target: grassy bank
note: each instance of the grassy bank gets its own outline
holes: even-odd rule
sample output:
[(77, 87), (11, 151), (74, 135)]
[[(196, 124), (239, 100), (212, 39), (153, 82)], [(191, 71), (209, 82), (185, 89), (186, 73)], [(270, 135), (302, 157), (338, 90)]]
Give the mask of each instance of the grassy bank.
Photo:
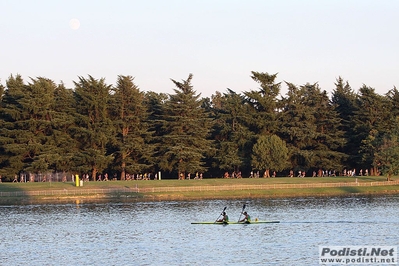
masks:
[[(272, 178), (216, 179), (190, 180), (145, 180), (123, 181), (93, 182), (85, 182), (83, 187), (76, 187), (74, 183), (49, 182), (21, 183), (0, 183), (0, 204), (5, 204), (29, 202), (46, 202), (80, 200), (184, 200), (211, 199), (231, 199), (254, 198), (298, 197), (319, 196), (337, 196), (352, 195), (399, 194), (399, 184), (394, 182), (388, 184), (379, 182), (387, 181), (385, 177), (367, 176), (369, 177), (338, 177), (316, 178)], [(326, 185), (327, 187), (313, 187)]]

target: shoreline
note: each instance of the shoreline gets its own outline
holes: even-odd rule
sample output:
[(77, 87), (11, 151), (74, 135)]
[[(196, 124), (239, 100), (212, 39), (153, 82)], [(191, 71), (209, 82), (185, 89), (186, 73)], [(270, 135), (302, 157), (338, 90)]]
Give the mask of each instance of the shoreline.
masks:
[(343, 197), (368, 196), (399, 195), (399, 180), (393, 181), (384, 181), (382, 177), (356, 179), (356, 183), (351, 179), (311, 179), (307, 180), (287, 178), (277, 179), (250, 179), (230, 180), (218, 179), (203, 181), (178, 181), (174, 180), (152, 181), (135, 181), (86, 182), (83, 187), (76, 187), (71, 183), (0, 183), (0, 205), (37, 204), (72, 203), (81, 202), (129, 202), (152, 201), (184, 201), (207, 200), (221, 200), (264, 199), (324, 197)]
[(187, 197), (180, 195), (158, 195), (136, 196), (111, 196), (103, 195), (67, 197), (38, 197), (28, 198), (24, 197), (0, 198), (0, 206), (20, 205), (43, 204), (72, 204), (95, 203), (117, 203), (140, 202), (156, 202), (185, 201), (189, 202), (191, 201), (214, 200), (238, 200), (261, 199), (267, 199), (271, 200), (280, 199), (292, 199), (315, 198), (365, 197), (397, 196), (399, 196), (399, 189), (394, 191), (380, 192), (350, 193), (341, 194), (337, 193), (333, 193), (321, 194), (317, 193), (313, 194), (312, 193), (302, 194), (284, 194), (269, 196), (266, 195), (262, 196), (248, 195), (225, 197), (227, 196), (216, 196), (194, 197)]

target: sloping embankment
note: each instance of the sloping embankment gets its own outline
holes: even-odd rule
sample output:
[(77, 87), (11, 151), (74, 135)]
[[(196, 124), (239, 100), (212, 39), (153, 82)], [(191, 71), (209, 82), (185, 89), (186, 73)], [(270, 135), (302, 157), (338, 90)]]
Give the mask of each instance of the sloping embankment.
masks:
[(288, 189), (292, 190), (299, 189), (318, 189), (322, 188), (365, 187), (398, 186), (399, 184), (399, 180), (395, 181), (361, 182), (314, 183), (294, 184), (270, 184), (248, 185), (243, 184), (235, 185), (211, 186), (212, 185), (199, 186), (157, 187), (145, 187), (141, 188), (138, 186), (131, 188), (126, 187), (116, 188), (92, 188), (87, 189), (83, 187), (75, 187), (70, 189), (54, 190), (50, 189), (37, 191), (23, 191), (25, 190), (16, 191), (0, 192), (0, 198), (30, 197), (43, 198), (91, 198), (95, 196), (99, 198), (115, 197), (123, 195), (130, 195), (140, 198), (144, 198), (146, 194), (151, 194), (155, 193), (164, 194), (170, 194), (182, 192), (211, 192), (234, 191), (275, 190), (279, 190)]

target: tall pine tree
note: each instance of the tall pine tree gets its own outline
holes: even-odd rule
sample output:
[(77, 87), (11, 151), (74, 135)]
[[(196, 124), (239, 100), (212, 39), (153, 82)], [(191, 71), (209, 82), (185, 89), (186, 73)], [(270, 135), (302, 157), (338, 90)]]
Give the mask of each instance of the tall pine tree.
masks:
[(215, 118), (213, 133), (213, 139), (215, 139), (217, 151), (214, 157), (214, 165), (221, 170), (239, 172), (244, 169), (250, 169), (250, 163), (252, 142), (255, 135), (248, 128), (246, 124), (249, 119), (248, 106), (243, 96), (229, 89), (223, 95), (219, 93), (213, 95), (212, 99), (213, 111)]
[(177, 173), (179, 178), (183, 178), (186, 174), (206, 171), (204, 164), (204, 159), (208, 153), (212, 150), (212, 141), (208, 139), (212, 123), (210, 119), (201, 106), (200, 94), (196, 94), (191, 83), (193, 76), (191, 73), (187, 79), (181, 82), (171, 79), (176, 87), (173, 94), (171, 94), (169, 99), (165, 104), (164, 122), (163, 129), (165, 133), (162, 137), (159, 149), (160, 157), (160, 166), (163, 170)]
[(358, 166), (357, 163), (359, 160), (359, 146), (356, 141), (353, 120), (355, 113), (357, 109), (356, 102), (356, 95), (350, 86), (348, 82), (344, 82), (341, 76), (336, 80), (335, 86), (336, 86), (332, 93), (331, 103), (338, 115), (341, 120), (339, 127), (340, 130), (344, 132), (345, 144), (339, 151), (346, 153), (346, 157), (343, 163), (346, 167), (348, 167), (352, 169)]
[(278, 129), (278, 118), (280, 106), (280, 102), (277, 98), (280, 94), (281, 83), (275, 83), (275, 80), (278, 74), (270, 74), (266, 73), (252, 72), (251, 78), (256, 82), (260, 84), (260, 89), (257, 91), (244, 92), (245, 98), (248, 104), (251, 118), (248, 122), (248, 126), (251, 131), (256, 134), (274, 134)]
[(113, 155), (107, 153), (107, 146), (113, 138), (115, 131), (112, 122), (108, 113), (108, 108), (111, 86), (106, 84), (103, 78), (98, 80), (90, 76), (87, 79), (79, 76), (79, 82), (74, 82), (75, 86), (74, 96), (77, 112), (76, 121), (77, 127), (73, 133), (74, 138), (79, 143), (78, 150), (74, 158), (76, 164), (81, 172), (91, 172), (91, 176), (94, 181), (97, 177), (97, 173), (101, 172), (108, 167), (109, 163), (113, 160)]
[(113, 90), (114, 93), (111, 96), (111, 102), (109, 109), (112, 115), (112, 120), (116, 130), (116, 138), (113, 146), (115, 150), (115, 165), (119, 165), (116, 169), (121, 173), (120, 179), (125, 181), (126, 173), (139, 173), (146, 170), (150, 167), (149, 162), (151, 159), (152, 152), (148, 144), (149, 140), (149, 128), (147, 120), (148, 118), (147, 108), (144, 101), (145, 94), (139, 90), (138, 86), (135, 85), (133, 77), (129, 76), (118, 76), (117, 83)]
[(320, 169), (334, 169), (341, 168), (342, 159), (344, 158), (344, 154), (339, 150), (344, 143), (343, 132), (339, 129), (340, 123), (340, 119), (330, 104), (326, 91), (322, 92), (317, 84), (307, 84), (298, 88), (292, 84), (288, 83), (288, 97), (285, 101), (282, 117), (282, 137), (287, 143), (290, 151), (292, 167), (297, 170)]
[(53, 141), (54, 137), (54, 126), (53, 119), (55, 115), (54, 102), (54, 93), (56, 86), (54, 82), (48, 79), (40, 77), (36, 79), (31, 79), (31, 83), (25, 84), (18, 74), (16, 77), (11, 76), (7, 81), (7, 89), (2, 101), (2, 116), (3, 120), (0, 141), (6, 154), (6, 160), (2, 159), (3, 170), (8, 176), (17, 175), (22, 172), (27, 172), (41, 174), (51, 171), (56, 170), (54, 155), (59, 154), (59, 150)]
[(354, 125), (356, 141), (361, 158), (357, 163), (358, 166), (371, 169), (371, 174), (379, 174), (378, 164), (375, 159), (375, 155), (382, 138), (386, 131), (391, 128), (390, 121), (391, 123), (390, 115), (391, 109), (389, 106), (389, 101), (387, 98), (376, 93), (374, 88), (363, 85), (359, 91), (356, 103), (358, 109), (355, 113), (353, 121)]

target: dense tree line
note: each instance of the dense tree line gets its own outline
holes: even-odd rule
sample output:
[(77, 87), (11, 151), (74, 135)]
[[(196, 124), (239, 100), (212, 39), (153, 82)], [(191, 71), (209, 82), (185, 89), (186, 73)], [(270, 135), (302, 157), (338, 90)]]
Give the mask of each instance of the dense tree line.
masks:
[(170, 94), (141, 91), (131, 76), (119, 76), (115, 85), (107, 84), (105, 80), (92, 77), (79, 77), (72, 90), (45, 77), (31, 78), (27, 83), (18, 75), (9, 77), (4, 86), (0, 84), (0, 174), (4, 180), (10, 180), (22, 172), (32, 173), (63, 172), (89, 173), (93, 180), (98, 173), (111, 173), (123, 180), (129, 174), (163, 172), (163, 177), (184, 178), (189, 173), (204, 173), (204, 177), (221, 177), (226, 172), (249, 176), (250, 172), (258, 171), (267, 176), (276, 171), (280, 175), (287, 175), (289, 171), (310, 173), (321, 170), (333, 170), (338, 173), (346, 169), (367, 169), (373, 174), (385, 173), (389, 176), (397, 173), (399, 169), (399, 93), (395, 87), (385, 95), (378, 95), (374, 89), (364, 85), (356, 92), (341, 78), (337, 79), (331, 97), (315, 83), (298, 86), (285, 81), (288, 92), (281, 96), (281, 83), (276, 82), (277, 74), (253, 72), (251, 77), (259, 88), (241, 93), (228, 89), (224, 93), (216, 92), (209, 98), (201, 98), (192, 85), (193, 75), (182, 81), (170, 80), (175, 86), (174, 92)]

